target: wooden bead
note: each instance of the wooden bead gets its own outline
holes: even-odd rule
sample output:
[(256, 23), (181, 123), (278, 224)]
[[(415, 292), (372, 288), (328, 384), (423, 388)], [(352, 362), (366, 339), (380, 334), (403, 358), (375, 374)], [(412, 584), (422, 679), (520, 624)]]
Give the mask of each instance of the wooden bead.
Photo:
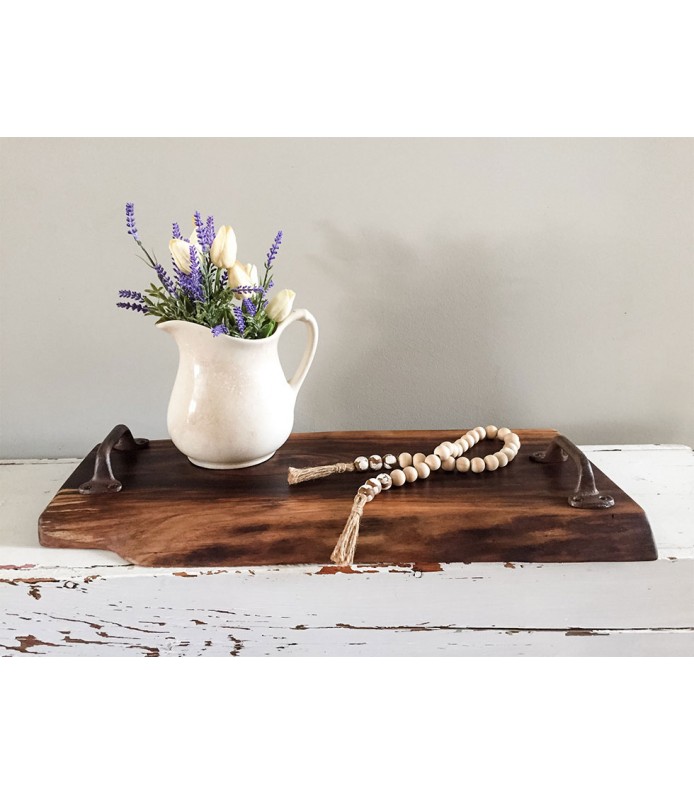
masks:
[(503, 447), (501, 451), (511, 451), (515, 454), (514, 455), (518, 453), (519, 447), (518, 446), (514, 444), (510, 444), (506, 442)]
[(468, 441), (464, 436), (459, 439), (457, 443), (460, 445), (463, 454), (468, 451), (468, 450), (470, 446)]
[(368, 502), (372, 501), (375, 495), (375, 491), (370, 487), (366, 485), (362, 485), (358, 490), (358, 494), (359, 493), (365, 496)]
[(389, 453), (383, 457), (383, 465), (386, 470), (390, 470), (394, 468), (398, 463), (397, 459), (394, 455)]
[(393, 485), (397, 487), (403, 486), (406, 481), (406, 477), (404, 473), (401, 469), (394, 469), (390, 474), (391, 480)]
[(373, 471), (377, 471), (381, 469), (383, 464), (382, 459), (379, 455), (373, 455), (369, 457), (369, 466)]
[(442, 445), (440, 445), (435, 448), (434, 453), (436, 455), (443, 461), (451, 457), (451, 453), (448, 448), (447, 448)]
[(480, 440), (480, 436), (476, 429), (474, 429), (469, 431), (467, 435), (473, 438), (474, 439), (474, 443), (478, 443)]
[(389, 490), (392, 485), (392, 479), (390, 474), (384, 472), (379, 474), (378, 474), (376, 478), (380, 483), (382, 487), (382, 490)]
[(491, 454), (484, 457), (484, 461), (486, 468), (490, 471), (496, 471), (499, 467), (499, 460), (492, 454)]
[(506, 435), (512, 432), (509, 428), (505, 427), (503, 427), (498, 429), (497, 434), (497, 438), (500, 440), (504, 440)]
[(479, 457), (474, 457), (471, 461), (470, 467), (473, 473), (482, 473), (485, 469), (485, 463), (483, 459)]
[(461, 457), (456, 460), (456, 471), (463, 473), (469, 471), (470, 467), (470, 460), (465, 457)]
[(436, 471), (441, 468), (442, 462), (441, 458), (437, 455), (431, 454), (426, 457), (424, 461), (431, 471)]
[(369, 467), (369, 463), (368, 459), (364, 456), (360, 456), (356, 458), (355, 457), (354, 461), (355, 471), (366, 471)]
[(487, 437), (489, 439), (495, 439), (497, 436), (498, 429), (495, 425), (490, 425), (485, 428)]
[(365, 484), (370, 487), (374, 490), (376, 495), (380, 493), (383, 487), (381, 483), (378, 479), (374, 477), (367, 480)]
[(486, 431), (484, 427), (480, 426), (474, 428), (475, 431), (479, 436), (479, 440), (484, 440), (486, 437)]
[(424, 479), (428, 478), (431, 472), (430, 467), (423, 461), (415, 464), (415, 468), (419, 477), (420, 478)]
[(499, 467), (503, 467), (507, 465), (509, 461), (508, 458), (504, 452), (502, 451), (493, 454), (496, 456), (499, 461)]
[(452, 453), (455, 458), (460, 457), (463, 453), (462, 445), (457, 442), (456, 441), (453, 445), (453, 449)]
[(520, 448), (520, 440), (519, 436), (515, 433), (511, 432), (511, 433), (507, 434), (504, 439), (504, 443), (507, 444), (512, 443), (516, 445)]
[(441, 469), (445, 471), (452, 471), (456, 469), (456, 458), (450, 457), (441, 462)]
[(446, 441), (445, 441), (440, 445), (450, 451), (452, 451), (453, 446), (452, 442)]
[(408, 466), (403, 469), (407, 482), (412, 483), (418, 479), (418, 472), (414, 466)]
[(507, 457), (510, 463), (517, 455), (517, 451), (514, 447), (510, 447), (506, 446), (500, 451)]
[(398, 462), (400, 467), (404, 469), (406, 467), (412, 465), (412, 457), (411, 453), (407, 452), (402, 452), (398, 457)]
[(463, 438), (467, 442), (468, 446), (468, 450), (472, 448), (477, 442), (473, 435), (471, 433), (467, 433)]
[(424, 462), (426, 456), (424, 453), (418, 452), (413, 455), (413, 465), (415, 466), (419, 463)]

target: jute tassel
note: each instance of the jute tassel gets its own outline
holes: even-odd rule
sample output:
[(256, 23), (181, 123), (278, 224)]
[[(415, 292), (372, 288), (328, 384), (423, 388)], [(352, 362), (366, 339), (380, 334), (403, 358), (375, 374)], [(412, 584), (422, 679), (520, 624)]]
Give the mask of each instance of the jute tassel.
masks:
[(289, 467), (287, 480), (290, 486), (303, 482), (327, 477), (333, 474), (355, 471), (355, 467), (354, 463), (335, 463), (337, 464), (300, 469)]
[(364, 506), (369, 498), (364, 494), (358, 492), (354, 499), (353, 506), (350, 515), (333, 551), (330, 559), (337, 565), (342, 566), (352, 565), (353, 563), (359, 533), (360, 519), (363, 513)]

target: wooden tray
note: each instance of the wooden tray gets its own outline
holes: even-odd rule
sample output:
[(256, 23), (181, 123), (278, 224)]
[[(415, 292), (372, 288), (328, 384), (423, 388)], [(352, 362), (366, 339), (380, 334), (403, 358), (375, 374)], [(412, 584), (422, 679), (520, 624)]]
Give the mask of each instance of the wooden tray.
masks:
[[(344, 474), (289, 487), (286, 479), (288, 466), (302, 467), (351, 460), (357, 455), (420, 450), (429, 453), (439, 442), (459, 436), (459, 431), (332, 432), (294, 435), (270, 461), (252, 468), (216, 472), (195, 467), (168, 440), (152, 441), (147, 449), (112, 453), (113, 471), (124, 487), (120, 493), (80, 495), (76, 488), (92, 477), (96, 448), (85, 458), (39, 518), (39, 536), (42, 546), (110, 549), (133, 563), (148, 566), (246, 566), (296, 564), (330, 564), (330, 555), (348, 517), (356, 489), (366, 479), (363, 473)], [(542, 465), (529, 461), (530, 454), (544, 449), (556, 434), (554, 430), (518, 430), (523, 445), (515, 461), (507, 467), (480, 475), (436, 472), (426, 480), (385, 492), (366, 506), (354, 563), (533, 562), (633, 561), (657, 559), (653, 537), (643, 509), (593, 466), (597, 487), (615, 496), (614, 508), (592, 510), (571, 508), (566, 500), (576, 487), (576, 468), (571, 462)], [(482, 455), (499, 450), (498, 441), (484, 441), (475, 447), (475, 454)]]

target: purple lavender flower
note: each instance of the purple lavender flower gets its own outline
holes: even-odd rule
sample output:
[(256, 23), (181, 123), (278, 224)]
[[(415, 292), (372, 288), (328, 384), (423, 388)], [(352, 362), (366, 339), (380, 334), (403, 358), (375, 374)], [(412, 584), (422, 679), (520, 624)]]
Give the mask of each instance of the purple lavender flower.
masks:
[(245, 331), (246, 325), (241, 308), (242, 307), (237, 306), (233, 306), (233, 311), (236, 320), (236, 324), (240, 334), (243, 335)]
[(191, 270), (189, 274), (184, 273), (174, 265), (174, 271), (177, 281), (181, 288), (193, 301), (204, 302), (204, 296), (202, 280), (202, 273), (200, 267), (197, 250), (194, 246), (190, 246), (190, 250)]
[(128, 230), (128, 234), (132, 235), (136, 241), (140, 242), (139, 241), (138, 231), (137, 231), (134, 213), (134, 203), (130, 202), (125, 204), (126, 218), (126, 223)]
[(193, 245), (189, 246), (191, 269), (191, 275), (195, 278), (196, 282), (201, 280), (200, 263), (198, 252), (198, 249)]
[(282, 240), (283, 232), (280, 230), (277, 234), (271, 247), (268, 253), (265, 265), (266, 269), (270, 268), (273, 261), (276, 257), (278, 253)]
[(241, 294), (254, 294), (265, 293), (266, 290), (262, 287), (258, 286), (257, 287), (247, 286), (239, 286), (233, 288), (233, 292)]
[(131, 299), (141, 303), (143, 303), (144, 299), (143, 295), (139, 292), (128, 290), (119, 290), (119, 297)]
[(203, 224), (200, 211), (195, 211), (194, 216), (194, 221), (197, 238), (200, 245), (204, 252), (208, 248), (206, 228)]
[(196, 293), (195, 286), (191, 279), (190, 275), (181, 273), (178, 280), (179, 285), (183, 294), (195, 302), (196, 299)]
[(214, 241), (216, 234), (215, 230), (214, 217), (209, 215), (206, 219), (206, 224), (205, 228), (206, 240), (208, 247), (211, 247)]
[(144, 314), (148, 314), (148, 309), (145, 305), (137, 303), (123, 302), (117, 302), (116, 305), (117, 307), (134, 311), (143, 313)]
[(180, 270), (177, 265), (175, 261), (172, 256), (171, 260), (172, 264), (172, 270), (174, 274), (175, 282), (181, 290), (186, 291), (186, 281), (189, 277), (189, 275)]
[(255, 316), (257, 310), (255, 306), (250, 299), (246, 298), (247, 299), (243, 299), (242, 304), (246, 311), (246, 314), (251, 317)]
[(225, 268), (223, 272), (220, 279), (220, 283), (222, 288), (226, 288), (228, 284), (228, 272)]
[(213, 336), (216, 337), (220, 335), (228, 335), (228, 327), (224, 324), (218, 324), (211, 329)]
[(174, 256), (170, 256), (172, 269), (176, 283), (180, 283), (180, 276), (183, 275), (181, 270), (178, 267), (173, 257)]
[(180, 270), (174, 262), (173, 266), (173, 270), (176, 282), (180, 291), (181, 292), (192, 300), (198, 300), (198, 296), (199, 292), (197, 283), (192, 274), (188, 274)]
[(173, 281), (161, 264), (155, 262), (153, 268), (157, 274), (160, 281), (169, 294), (175, 297), (177, 293)]
[(182, 239), (182, 237), (179, 224), (173, 221), (172, 226), (172, 235), (174, 239)]

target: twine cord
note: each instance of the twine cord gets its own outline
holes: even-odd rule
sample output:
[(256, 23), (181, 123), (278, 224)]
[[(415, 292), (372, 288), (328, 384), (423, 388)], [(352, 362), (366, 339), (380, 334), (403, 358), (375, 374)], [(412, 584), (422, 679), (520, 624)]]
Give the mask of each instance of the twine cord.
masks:
[(368, 497), (362, 493), (358, 493), (355, 497), (350, 515), (331, 555), (331, 561), (340, 566), (351, 565), (353, 562), (359, 533), (360, 521)]
[(287, 480), (290, 485), (295, 485), (303, 482), (322, 478), (337, 474), (354, 471), (355, 467), (354, 463), (336, 463), (336, 464), (314, 467), (305, 468), (301, 469), (289, 467)]

